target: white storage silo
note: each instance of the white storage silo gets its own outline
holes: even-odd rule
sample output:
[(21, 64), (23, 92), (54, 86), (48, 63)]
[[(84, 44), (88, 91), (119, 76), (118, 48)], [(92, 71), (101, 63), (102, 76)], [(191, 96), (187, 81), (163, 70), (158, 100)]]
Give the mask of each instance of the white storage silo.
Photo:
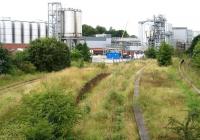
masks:
[(74, 37), (75, 35), (75, 17), (74, 10), (72, 9), (66, 9), (64, 12), (64, 36), (67, 37)]
[(40, 37), (42, 38), (46, 37), (46, 23), (40, 23)]
[(22, 31), (21, 28), (21, 22), (15, 21), (14, 24), (14, 36), (15, 40), (14, 38), (15, 42), (14, 43), (18, 44), (22, 43), (21, 32)]
[(29, 22), (23, 22), (24, 30), (24, 43), (26, 44), (30, 43), (30, 26)]
[(3, 43), (3, 35), (2, 32), (3, 34), (2, 25), (2, 21), (0, 21), (0, 43)]
[(9, 44), (13, 43), (13, 39), (12, 26), (12, 22), (10, 21), (3, 21), (3, 27), (5, 31), (4, 34), (5, 34), (4, 39), (4, 43)]
[(77, 37), (83, 36), (82, 35), (82, 12), (79, 10), (78, 9), (75, 13), (75, 20), (76, 24), (75, 29), (76, 27), (75, 32)]
[(32, 41), (33, 41), (38, 38), (38, 24), (36, 23), (32, 23)]

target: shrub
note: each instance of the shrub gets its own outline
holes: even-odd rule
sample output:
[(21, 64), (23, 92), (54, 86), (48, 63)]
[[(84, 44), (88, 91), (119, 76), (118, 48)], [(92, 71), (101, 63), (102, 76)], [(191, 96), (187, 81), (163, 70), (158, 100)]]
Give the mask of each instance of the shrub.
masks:
[(79, 53), (81, 54), (80, 57), (81, 55), (81, 59), (82, 57), (84, 61), (90, 61), (91, 59), (91, 55), (88, 47), (86, 43), (82, 44), (78, 44), (75, 49), (76, 49), (81, 52)]
[(162, 66), (167, 66), (172, 64), (172, 59), (173, 49), (169, 44), (163, 43), (162, 43), (159, 49), (158, 54), (157, 60), (159, 65)]
[(200, 40), (199, 43), (196, 45), (194, 49), (192, 58), (192, 62), (195, 66), (200, 67)]
[(193, 52), (195, 47), (198, 43), (200, 40), (200, 35), (196, 36), (192, 41), (192, 43), (190, 47), (187, 51), (190, 55), (193, 55)]
[(145, 55), (148, 59), (149, 58), (155, 59), (157, 54), (157, 52), (155, 48), (154, 47), (150, 47), (145, 51)]
[(29, 60), (36, 66), (37, 70), (42, 71), (57, 71), (69, 66), (70, 66), (70, 53), (67, 45), (62, 42), (55, 40), (57, 39), (51, 38), (43, 38), (41, 39), (37, 39), (34, 41), (30, 43), (30, 47), (28, 48)]
[(22, 52), (16, 52), (18, 53), (14, 54), (13, 59), (13, 61), (12, 59), (14, 65), (16, 65), (16, 67), (26, 73), (31, 73), (35, 72), (36, 68), (29, 60), (28, 62), (29, 57), (28, 53), (26, 50)]
[(82, 56), (81, 52), (77, 49), (73, 49), (71, 52), (71, 60), (76, 61), (77, 61), (82, 58)]
[(9, 72), (11, 67), (11, 60), (8, 50), (5, 49), (0, 46), (0, 74), (5, 74)]
[(170, 119), (169, 117), (169, 126), (168, 128), (177, 135), (180, 140), (200, 140), (200, 125), (199, 120), (200, 116), (200, 112), (196, 110), (192, 110), (188, 112), (188, 116), (187, 117), (184, 121), (180, 121), (175, 119), (171, 117)]
[[(49, 89), (44, 93), (29, 95), (25, 96), (22, 100), (22, 103), (20, 113), (21, 120), (25, 121), (29, 128), (28, 131), (24, 130), (26, 138), (36, 138), (36, 136), (39, 140), (41, 138), (48, 139), (50, 138), (55, 139), (68, 139), (72, 134), (72, 129), (74, 125), (77, 121), (79, 116), (79, 112), (76, 105), (75, 104), (74, 98), (70, 95), (65, 95), (65, 92), (61, 90), (57, 89)], [(47, 134), (42, 134), (45, 130)]]

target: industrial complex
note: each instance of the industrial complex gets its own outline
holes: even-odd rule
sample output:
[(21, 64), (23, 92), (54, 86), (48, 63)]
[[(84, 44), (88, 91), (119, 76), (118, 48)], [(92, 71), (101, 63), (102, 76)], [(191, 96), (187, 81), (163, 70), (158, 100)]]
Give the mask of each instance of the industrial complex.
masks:
[(93, 55), (104, 55), (109, 52), (116, 51), (120, 52), (120, 57), (129, 57), (136, 58), (136, 54), (142, 54), (149, 46), (154, 47), (159, 47), (162, 42), (164, 41), (176, 47), (179, 47), (183, 49), (187, 49), (190, 45), (194, 36), (199, 34), (199, 32), (194, 32), (186, 27), (173, 27), (173, 24), (168, 23), (167, 18), (162, 15), (155, 16), (151, 19), (144, 20), (139, 22), (139, 33), (138, 38), (134, 37), (113, 37), (109, 34), (98, 34), (94, 36), (86, 37), (82, 36), (82, 11), (79, 9), (67, 8), (63, 7), (61, 3), (54, 2), (52, 3), (48, 3), (48, 21), (27, 21), (13, 20), (10, 18), (4, 18), (0, 19), (0, 42), (8, 49), (12, 51), (19, 50), (26, 48), (30, 42), (38, 38), (49, 37), (53, 37), (68, 44), (69, 47), (73, 47), (78, 43), (87, 43), (90, 50)]

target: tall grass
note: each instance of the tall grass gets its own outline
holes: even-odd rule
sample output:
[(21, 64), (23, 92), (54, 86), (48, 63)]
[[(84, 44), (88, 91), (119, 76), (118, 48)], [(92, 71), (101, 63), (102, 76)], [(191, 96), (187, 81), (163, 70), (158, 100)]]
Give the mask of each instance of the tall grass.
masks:
[(133, 86), (134, 76), (137, 70), (138, 70), (146, 63), (142, 61), (138, 61), (134, 62), (109, 65), (107, 67), (108, 71), (112, 74), (106, 78), (99, 83), (94, 89), (87, 94), (85, 98), (81, 101), (80, 106), (84, 108), (90, 108), (90, 110), (75, 128), (75, 130), (80, 139), (86, 140), (91, 139), (103, 140), (104, 139), (117, 139), (115, 140), (129, 139), (131, 140), (138, 139), (137, 130), (135, 126), (132, 110), (132, 104)]
[(199, 99), (183, 81), (182, 81), (178, 72), (178, 62), (176, 59), (173, 66), (165, 67), (158, 67), (156, 63), (152, 61), (149, 65), (145, 68), (144, 73), (142, 76), (140, 90), (140, 96), (137, 100), (140, 104), (144, 113), (144, 117), (150, 133), (152, 139), (157, 140), (166, 139), (168, 140), (175, 139), (178, 137), (167, 130), (169, 117), (173, 117), (182, 120), (186, 117), (187, 111), (191, 106), (195, 104), (197, 105), (200, 100)]

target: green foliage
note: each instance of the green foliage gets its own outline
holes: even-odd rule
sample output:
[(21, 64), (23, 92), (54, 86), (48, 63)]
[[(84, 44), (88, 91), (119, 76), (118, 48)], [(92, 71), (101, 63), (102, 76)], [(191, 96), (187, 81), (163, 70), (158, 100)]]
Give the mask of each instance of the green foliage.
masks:
[(81, 50), (80, 52), (79, 50), (75, 48), (71, 50), (71, 60), (73, 61), (77, 61), (81, 58), (82, 58)]
[(98, 67), (102, 69), (105, 69), (106, 67), (106, 66), (105, 62), (101, 62), (103, 63), (98, 63), (97, 66)]
[[(112, 29), (112, 27), (107, 31), (105, 27), (101, 26), (96, 26), (98, 27), (94, 28), (91, 26), (85, 24), (82, 26), (83, 32), (83, 36), (94, 36), (96, 34), (103, 34), (101, 33), (111, 34), (112, 37), (122, 37), (124, 33), (124, 37), (129, 37), (129, 33), (128, 35), (127, 31), (122, 30), (118, 30)], [(135, 37), (137, 36), (132, 35)]]
[(82, 26), (83, 36), (92, 36), (96, 34), (97, 34), (97, 33), (96, 29), (91, 26), (85, 24)]
[(30, 43), (30, 47), (28, 49), (29, 56), (29, 60), (36, 66), (37, 70), (42, 71), (57, 71), (69, 66), (70, 66), (70, 53), (68, 47), (65, 43), (55, 40), (57, 39), (51, 38), (40, 38), (42, 39), (37, 39), (34, 41)]
[(75, 104), (75, 102), (72, 96), (70, 95), (65, 95), (65, 92), (61, 90), (57, 89), (50, 89), (43, 93), (30, 95), (26, 96), (22, 99), (22, 103), (20, 111), (20, 115), (19, 120), (22, 120), (28, 124), (28, 129), (24, 130), (25, 135), (27, 139), (33, 139), (37, 140), (44, 139), (68, 139), (72, 134), (72, 129), (74, 125), (77, 121), (79, 116), (79, 112)]
[(192, 58), (192, 62), (195, 66), (200, 68), (200, 40), (197, 45), (196, 45), (194, 49)]
[(159, 66), (167, 66), (172, 64), (172, 61), (173, 49), (169, 44), (163, 43), (162, 43), (159, 49), (157, 59)]
[(8, 51), (2, 47), (0, 47), (0, 74), (5, 74), (9, 72), (11, 68), (11, 60), (10, 55)]
[(190, 55), (192, 55), (195, 47), (198, 43), (200, 40), (200, 35), (199, 35), (194, 38), (190, 47), (187, 51)]
[(183, 121), (180, 121), (175, 119), (171, 117), (170, 119), (169, 117), (169, 126), (168, 128), (177, 135), (180, 140), (200, 140), (200, 125), (199, 120), (200, 116), (200, 112), (196, 110), (191, 110), (193, 111), (189, 111), (187, 118)]
[(100, 34), (106, 33), (106, 28), (101, 26), (97, 26), (96, 29), (97, 33)]
[(52, 125), (45, 120), (39, 120), (35, 125), (28, 128), (23, 132), (25, 132), (25, 136), (27, 140), (49, 140), (53, 139), (52, 135), (53, 131), (53, 125)]
[(91, 54), (88, 47), (86, 43), (82, 44), (79, 44), (74, 48), (80, 52), (80, 55), (78, 55), (82, 57), (78, 59), (83, 59), (85, 61), (90, 61), (91, 59)]
[(36, 71), (36, 67), (29, 61), (28, 62), (29, 56), (27, 50), (26, 50), (22, 52), (16, 52), (12, 58), (14, 60), (12, 60), (14, 65), (19, 69), (26, 73), (32, 73)]
[(148, 59), (149, 58), (155, 59), (157, 54), (157, 52), (155, 48), (153, 47), (147, 47), (149, 48), (145, 51), (145, 55)]

